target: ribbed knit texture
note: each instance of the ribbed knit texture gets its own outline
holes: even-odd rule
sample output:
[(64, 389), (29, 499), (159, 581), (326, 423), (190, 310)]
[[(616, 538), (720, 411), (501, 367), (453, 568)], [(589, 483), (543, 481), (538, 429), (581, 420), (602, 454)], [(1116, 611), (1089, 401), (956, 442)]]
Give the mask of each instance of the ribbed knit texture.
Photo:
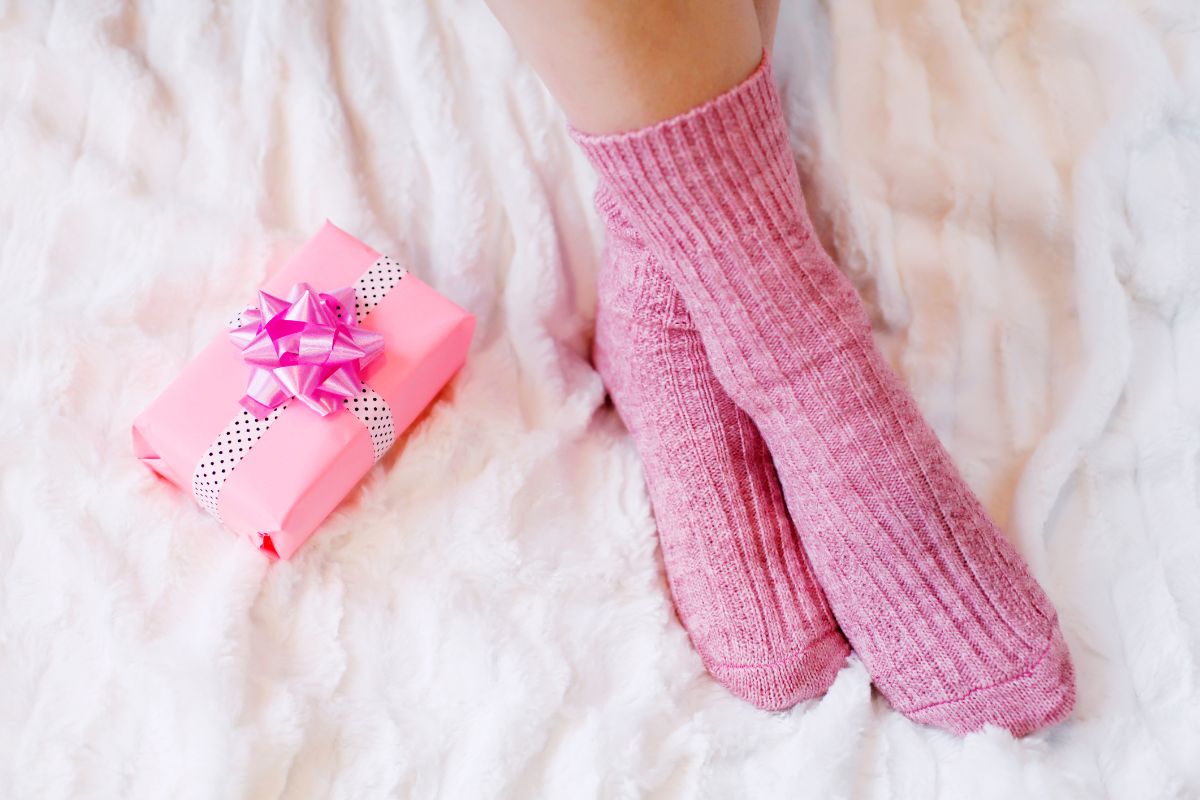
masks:
[(607, 227), (605, 262), (600, 275), (595, 350), (596, 364), (642, 458), (671, 592), (680, 618), (709, 672), (732, 692), (762, 709), (782, 709), (824, 693), (850, 653), (795, 534), (769, 453), (752, 421), (727, 397), (711, 371), (699, 337), (678, 294), (646, 248), (602, 189), (597, 192), (597, 207)]
[(573, 133), (683, 297), (721, 384), (757, 424), (774, 458), (792, 516), (840, 626), (892, 706), (916, 720), (962, 734), (992, 723), (1021, 735), (1066, 717), (1074, 703), (1074, 674), (1053, 608), (1027, 568), (970, 491), (908, 393), (874, 346), (867, 316), (855, 291), (821, 247), (809, 221), (768, 59), (742, 84), (691, 112), (635, 133), (599, 137)]

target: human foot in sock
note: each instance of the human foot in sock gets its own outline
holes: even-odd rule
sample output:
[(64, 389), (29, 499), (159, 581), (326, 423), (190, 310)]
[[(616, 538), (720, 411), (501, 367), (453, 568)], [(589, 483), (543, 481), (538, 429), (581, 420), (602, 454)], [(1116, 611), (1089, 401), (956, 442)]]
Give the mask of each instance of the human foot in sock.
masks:
[(1055, 611), (1025, 565), (973, 496), (906, 390), (874, 346), (868, 320), (857, 295), (821, 247), (808, 219), (769, 63), (766, 57), (752, 75), (733, 89), (694, 110), (631, 134), (575, 137), (686, 301), (720, 384), (757, 424), (773, 456), (792, 515), (838, 622), (880, 689), (894, 707), (913, 719), (963, 734), (993, 723), (1019, 736), (1065, 718), (1074, 704), (1074, 674)]
[(844, 663), (850, 648), (835, 623), (792, 527), (769, 453), (751, 420), (732, 402), (718, 384), (678, 294), (602, 189), (596, 201), (607, 231), (605, 261), (600, 276), (595, 351), (597, 365), (620, 414), (633, 435), (644, 466), (668, 578), (678, 614), (710, 674), (734, 693), (761, 708), (782, 709), (824, 693)]

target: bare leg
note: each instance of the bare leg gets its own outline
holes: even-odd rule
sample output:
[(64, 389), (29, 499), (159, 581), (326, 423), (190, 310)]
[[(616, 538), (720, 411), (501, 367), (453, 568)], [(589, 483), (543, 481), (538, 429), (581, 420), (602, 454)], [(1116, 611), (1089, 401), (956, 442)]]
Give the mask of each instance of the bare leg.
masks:
[(577, 0), (487, 0), (525, 58), (536, 69), (575, 127), (593, 133), (611, 133), (636, 129), (679, 114), (732, 87), (748, 76), (759, 62), (764, 45), (761, 22), (773, 31), (776, 0)]
[(780, 5), (779, 0), (755, 0), (755, 8), (758, 19), (762, 44), (768, 51), (772, 50), (776, 28), (776, 24)]

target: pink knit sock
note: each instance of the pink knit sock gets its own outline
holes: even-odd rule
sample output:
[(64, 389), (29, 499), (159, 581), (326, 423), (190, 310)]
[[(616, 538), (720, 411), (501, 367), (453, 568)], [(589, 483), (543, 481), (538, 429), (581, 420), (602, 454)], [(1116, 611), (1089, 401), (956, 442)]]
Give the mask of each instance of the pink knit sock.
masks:
[(770, 456), (755, 427), (720, 388), (678, 294), (602, 189), (596, 202), (607, 229), (606, 261), (600, 274), (595, 359), (619, 413), (633, 435), (644, 466), (670, 586), (678, 614), (710, 674), (734, 693), (761, 708), (782, 709), (825, 692), (850, 651), (835, 623), (791, 524)]
[(795, 522), (836, 618), (880, 689), (894, 707), (914, 719), (962, 734), (992, 723), (1020, 735), (1065, 718), (1074, 703), (1074, 675), (1055, 612), (1027, 568), (970, 491), (907, 392), (874, 347), (868, 320), (858, 296), (821, 247), (809, 223), (769, 62), (765, 60), (740, 86), (684, 115), (631, 134), (597, 137), (576, 132), (576, 137), (684, 298), (721, 384), (756, 423), (771, 451)]

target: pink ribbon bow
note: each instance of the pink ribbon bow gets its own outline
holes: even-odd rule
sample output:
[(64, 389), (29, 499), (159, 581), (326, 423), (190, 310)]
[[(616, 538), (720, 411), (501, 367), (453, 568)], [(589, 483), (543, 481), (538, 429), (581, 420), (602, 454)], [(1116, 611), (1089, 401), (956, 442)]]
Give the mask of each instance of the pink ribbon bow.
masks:
[(383, 351), (384, 341), (381, 334), (356, 326), (354, 287), (346, 287), (330, 293), (317, 293), (308, 283), (296, 283), (286, 301), (260, 290), (257, 305), (248, 308), (241, 314), (243, 325), (230, 331), (230, 337), (252, 369), (245, 394), (239, 403), (261, 420), (294, 396), (322, 417), (340, 409), (344, 400), (357, 395), (362, 389), (360, 371)]

